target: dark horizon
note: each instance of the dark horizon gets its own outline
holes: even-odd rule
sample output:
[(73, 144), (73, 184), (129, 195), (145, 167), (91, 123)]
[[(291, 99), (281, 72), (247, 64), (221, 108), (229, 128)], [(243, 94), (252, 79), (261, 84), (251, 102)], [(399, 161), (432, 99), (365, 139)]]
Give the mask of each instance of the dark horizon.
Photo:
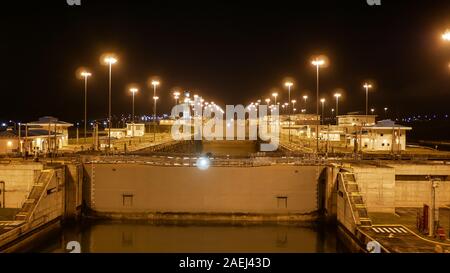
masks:
[(273, 88), (279, 88), (280, 102), (287, 101), (287, 92), (282, 83), (284, 77), (293, 77), (296, 83), (291, 96), (299, 101), (308, 89), (310, 112), (315, 111), (315, 69), (309, 62), (313, 55), (324, 54), (330, 58), (330, 66), (320, 70), (320, 94), (328, 100), (327, 110), (334, 106), (333, 89), (340, 88), (345, 90), (339, 105), (340, 112), (364, 111), (365, 95), (362, 85), (365, 80), (374, 80), (376, 86), (370, 94), (370, 107), (375, 107), (380, 116), (386, 106), (393, 115), (420, 113), (448, 114), (448, 92), (450, 88), (450, 44), (440, 40), (440, 34), (450, 26), (450, 3), (432, 3), (425, 1), (383, 1), (381, 6), (370, 6), (364, 1), (318, 1), (314, 4), (298, 2), (261, 3), (250, 1), (245, 4), (229, 1), (200, 2), (156, 1), (81, 1), (81, 7), (68, 6), (65, 0), (44, 4), (32, 2), (14, 6), (3, 6), (1, 20), (3, 40), (0, 44), (4, 62), (1, 68), (4, 107), (0, 118), (27, 121), (35, 120), (40, 116), (51, 115), (67, 121), (81, 120), (83, 116), (83, 81), (76, 78), (75, 71), (80, 67), (88, 67), (93, 74), (89, 81), (88, 119), (101, 118), (107, 116), (107, 67), (100, 64), (99, 59), (104, 52), (116, 52), (119, 61), (113, 68), (113, 115), (129, 114), (131, 110), (131, 98), (126, 89), (129, 83), (138, 83), (141, 92), (136, 96), (136, 114), (150, 114), (152, 105), (150, 101), (152, 90), (145, 82), (152, 76), (158, 76), (161, 80), (158, 105), (159, 113), (167, 113), (173, 104), (172, 89), (178, 87), (201, 95), (220, 104), (244, 104), (268, 97)]

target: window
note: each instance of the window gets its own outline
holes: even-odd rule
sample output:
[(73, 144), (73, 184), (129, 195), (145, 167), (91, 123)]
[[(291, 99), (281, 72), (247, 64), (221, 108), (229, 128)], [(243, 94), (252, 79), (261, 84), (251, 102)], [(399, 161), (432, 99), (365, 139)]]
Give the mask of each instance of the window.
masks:
[(124, 194), (122, 195), (123, 199), (123, 206), (126, 207), (132, 207), (133, 205), (133, 199), (134, 195), (132, 194)]
[(287, 208), (287, 196), (277, 196), (277, 207), (280, 208)]

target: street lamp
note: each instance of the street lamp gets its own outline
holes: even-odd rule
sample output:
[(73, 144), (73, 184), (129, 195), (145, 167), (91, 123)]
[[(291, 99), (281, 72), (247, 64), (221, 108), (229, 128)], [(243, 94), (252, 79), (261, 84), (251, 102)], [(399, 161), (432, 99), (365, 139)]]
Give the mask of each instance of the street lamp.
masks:
[(173, 95), (175, 100), (176, 106), (178, 103), (178, 101), (180, 96), (180, 92), (176, 91), (172, 93), (174, 94)]
[(84, 102), (84, 142), (86, 143), (87, 139), (86, 141), (87, 122), (87, 88), (88, 76), (89, 78), (92, 74), (91, 73), (86, 71), (82, 71), (80, 74), (84, 79), (84, 92), (85, 90), (84, 99), (85, 97)]
[(111, 147), (111, 125), (112, 121), (111, 108), (111, 94), (112, 74), (112, 65), (116, 63), (117, 61), (117, 59), (115, 57), (111, 56), (106, 56), (103, 61), (104, 61), (105, 64), (109, 66), (109, 98), (108, 103), (109, 101), (108, 120), (108, 129), (109, 127), (108, 136), (108, 153)]
[(275, 105), (277, 105), (277, 98), (278, 94), (279, 93), (275, 92), (273, 93), (272, 94), (272, 95), (274, 98)]
[(307, 109), (307, 102), (308, 96), (306, 95), (303, 96), (305, 107), (305, 113)]
[(366, 115), (368, 115), (368, 91), (371, 87), (372, 89), (372, 85), (368, 83), (364, 83), (363, 87), (365, 88), (366, 92)]
[(387, 114), (388, 108), (386, 107), (384, 108), (385, 118), (387, 118)]
[(134, 104), (135, 98), (135, 93), (139, 92), (137, 88), (130, 88), (129, 90), (132, 94), (132, 137), (134, 137), (134, 130), (135, 124), (134, 126), (135, 118), (135, 106), (134, 108), (135, 102)]
[(321, 114), (322, 118), (322, 125), (324, 122), (324, 108), (325, 98), (321, 98), (323, 99), (320, 99), (322, 109), (320, 110), (322, 110)]
[(373, 115), (375, 110), (373, 107), (371, 110), (371, 114)]
[(341, 96), (341, 94), (340, 93), (336, 93), (336, 94), (333, 95), (336, 97), (336, 117), (337, 117), (339, 112), (338, 111), (339, 107), (338, 109), (339, 99)]
[(292, 85), (293, 87), (293, 82), (289, 81), (287, 81), (286, 83), (285, 81), (285, 86), (288, 87), (288, 106), (287, 104), (288, 110), (287, 108), (288, 114), (288, 118), (289, 130), (288, 128), (289, 133), (288, 135), (289, 143), (291, 140), (291, 128), (290, 130), (291, 124), (291, 118), (292, 110), (290, 110), (294, 107), (290, 108), (289, 105), (290, 101), (291, 103), (291, 95), (290, 97), (291, 89)]
[(154, 141), (156, 141), (156, 102), (158, 99), (158, 97), (156, 95), (156, 88), (160, 83), (160, 82), (156, 80), (152, 80), (151, 83), (153, 87), (153, 97), (154, 101), (153, 108), (153, 131)]
[(270, 98), (266, 98), (265, 101), (267, 104), (268, 106), (270, 103)]
[[(316, 66), (316, 78), (317, 82), (316, 83), (316, 114), (318, 121), (318, 123), (320, 123), (319, 116), (319, 69), (321, 65), (322, 67), (325, 63), (324, 59), (318, 58), (317, 58), (311, 62), (313, 64), (312, 65)], [(319, 126), (317, 123), (316, 128), (316, 150), (318, 154), (319, 148)]]

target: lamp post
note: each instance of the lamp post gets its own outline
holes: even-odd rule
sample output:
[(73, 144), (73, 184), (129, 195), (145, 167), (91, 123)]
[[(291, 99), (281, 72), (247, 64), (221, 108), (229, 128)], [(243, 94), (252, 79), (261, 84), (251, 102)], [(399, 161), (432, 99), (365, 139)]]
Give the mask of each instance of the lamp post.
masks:
[(129, 89), (132, 94), (132, 135), (133, 139), (134, 137), (135, 124), (134, 126), (135, 119), (135, 102), (134, 104), (135, 98), (135, 93), (139, 92), (137, 88), (131, 88)]
[(288, 131), (289, 132), (288, 135), (289, 143), (291, 140), (291, 120), (292, 108), (289, 107), (289, 105), (291, 101), (291, 95), (290, 97), (291, 89), (292, 85), (293, 87), (293, 82), (288, 81), (284, 83), (286, 84), (285, 85), (288, 89), (288, 106), (287, 104), (288, 110), (288, 122), (289, 126)]
[(108, 153), (111, 147), (111, 124), (112, 120), (111, 109), (111, 98), (112, 72), (112, 65), (116, 63), (117, 61), (117, 59), (112, 56), (108, 56), (104, 58), (104, 62), (109, 66), (109, 97), (108, 101), (109, 105), (108, 116), (108, 129), (109, 127), (108, 136)]
[(84, 143), (86, 143), (87, 139), (86, 135), (87, 127), (87, 90), (88, 76), (89, 78), (92, 74), (91, 73), (86, 71), (82, 71), (81, 74), (81, 75), (84, 79), (84, 118)]
[(323, 99), (320, 99), (322, 111), (321, 110), (322, 123), (323, 125), (324, 121), (324, 108), (325, 98), (321, 98)]
[[(323, 59), (317, 58), (316, 59), (312, 61), (312, 66), (313, 64), (316, 68), (316, 113), (318, 123), (320, 123), (319, 116), (319, 68), (325, 64), (325, 62)], [(318, 154), (319, 148), (319, 124), (317, 124), (316, 127), (316, 151)]]
[(340, 114), (338, 114), (339, 112), (338, 111), (339, 107), (338, 109), (339, 105), (339, 99), (341, 96), (341, 94), (340, 93), (337, 93), (333, 95), (336, 97), (336, 117)]
[(304, 110), (305, 108), (305, 112), (306, 114), (307, 106), (307, 102), (308, 96), (306, 95), (303, 96), (305, 106)]
[(153, 98), (154, 102), (153, 107), (153, 131), (154, 141), (156, 141), (156, 102), (158, 99), (158, 97), (156, 95), (156, 88), (160, 83), (160, 82), (156, 80), (152, 80), (151, 85), (152, 83), (153, 89)]
[(368, 83), (364, 83), (363, 87), (365, 88), (366, 92), (366, 115), (368, 115), (368, 92), (371, 87), (372, 89), (372, 85)]
[(388, 109), (386, 106), (384, 109), (385, 119), (387, 119), (387, 113)]
[(274, 104), (277, 105), (277, 98), (278, 94), (279, 93), (275, 92), (273, 93), (272, 94), (273, 98), (274, 96)]
[(175, 105), (178, 105), (179, 95), (180, 97), (180, 92), (176, 91), (174, 92), (173, 93), (174, 98), (175, 102)]
[(371, 110), (371, 114), (373, 115), (375, 111), (375, 109), (373, 107)]
[[(154, 120), (154, 129), (153, 127), (154, 131), (153, 129), (154, 143), (156, 140), (156, 132), (155, 127), (156, 129), (155, 125), (156, 127), (156, 120)], [(158, 96), (154, 96), (153, 98), (154, 102), (154, 109), (156, 109), (156, 108), (157, 101), (159, 98)], [(156, 119), (156, 114), (154, 114), (154, 118)], [(154, 113), (156, 113), (156, 110), (155, 111)]]

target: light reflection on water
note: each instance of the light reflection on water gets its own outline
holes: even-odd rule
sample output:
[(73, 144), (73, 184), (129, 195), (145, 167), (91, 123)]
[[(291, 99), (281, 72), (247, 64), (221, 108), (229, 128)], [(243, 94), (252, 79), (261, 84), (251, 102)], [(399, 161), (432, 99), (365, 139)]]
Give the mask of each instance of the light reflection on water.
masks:
[(65, 247), (68, 241), (78, 241), (81, 245), (82, 252), (92, 252), (96, 253), (111, 252), (127, 252), (166, 253), (188, 252), (193, 253), (224, 252), (316, 253), (324, 253), (344, 252), (345, 250), (337, 239), (335, 228), (327, 228), (323, 224), (305, 225), (273, 225), (269, 224), (263, 225), (251, 225), (197, 224), (193, 225), (179, 224), (160, 224), (136, 222), (112, 222), (98, 221), (65, 228), (50, 238), (43, 245), (33, 250), (37, 252), (66, 252)]

